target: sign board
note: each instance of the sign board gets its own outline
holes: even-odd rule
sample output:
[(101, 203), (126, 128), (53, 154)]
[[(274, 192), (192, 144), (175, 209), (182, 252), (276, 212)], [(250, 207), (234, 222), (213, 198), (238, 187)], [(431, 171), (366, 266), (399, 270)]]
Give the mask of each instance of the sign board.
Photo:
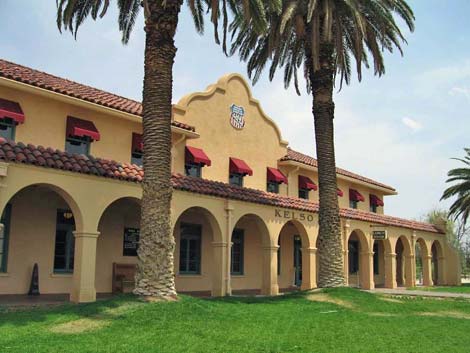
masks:
[(123, 251), (123, 256), (137, 256), (137, 251), (139, 243), (140, 233), (140, 229), (138, 228), (125, 228), (124, 230)]
[(383, 240), (387, 239), (387, 231), (385, 230), (374, 230), (373, 233), (373, 239), (376, 240)]

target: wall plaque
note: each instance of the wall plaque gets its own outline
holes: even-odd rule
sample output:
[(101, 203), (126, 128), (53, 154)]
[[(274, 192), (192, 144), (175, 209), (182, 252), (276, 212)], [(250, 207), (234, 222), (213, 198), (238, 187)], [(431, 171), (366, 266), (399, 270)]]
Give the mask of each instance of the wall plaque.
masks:
[(387, 231), (385, 230), (374, 230), (373, 233), (373, 239), (376, 240), (383, 240), (387, 239)]

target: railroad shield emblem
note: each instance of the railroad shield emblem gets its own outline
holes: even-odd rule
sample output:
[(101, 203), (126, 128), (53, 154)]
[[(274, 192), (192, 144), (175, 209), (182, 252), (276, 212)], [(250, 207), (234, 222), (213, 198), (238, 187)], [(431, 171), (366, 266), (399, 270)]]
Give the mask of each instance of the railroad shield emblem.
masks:
[(235, 128), (241, 130), (245, 125), (245, 112), (243, 107), (238, 106), (234, 104), (233, 103), (230, 107), (230, 109), (231, 113), (230, 118), (231, 125)]

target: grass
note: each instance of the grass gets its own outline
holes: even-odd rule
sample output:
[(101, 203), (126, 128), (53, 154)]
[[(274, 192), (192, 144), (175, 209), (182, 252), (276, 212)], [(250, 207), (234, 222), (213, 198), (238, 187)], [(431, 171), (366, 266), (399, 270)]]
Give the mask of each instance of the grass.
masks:
[(441, 292), (462, 293), (466, 293), (470, 294), (470, 283), (465, 283), (460, 286), (443, 286), (423, 287), (415, 287), (409, 288), (407, 289), (413, 290), (417, 290), (432, 291)]
[(347, 288), (326, 290), (319, 293), (296, 293), (274, 298), (243, 298), (205, 299), (182, 296), (178, 302), (164, 303), (144, 303), (131, 296), (125, 296), (89, 304), (79, 305), (68, 304), (59, 307), (0, 312), (0, 352), (74, 352), (281, 352), (468, 352), (470, 345), (470, 301), (415, 298), (398, 298), (384, 297)]

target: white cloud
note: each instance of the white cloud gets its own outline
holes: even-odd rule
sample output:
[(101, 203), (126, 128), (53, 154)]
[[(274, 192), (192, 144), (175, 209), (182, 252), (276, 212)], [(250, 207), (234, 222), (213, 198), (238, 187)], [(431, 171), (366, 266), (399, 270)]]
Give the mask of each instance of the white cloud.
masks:
[(409, 128), (414, 131), (417, 131), (422, 129), (422, 124), (415, 120), (407, 117), (403, 117), (405, 118), (402, 118), (402, 123)]
[(454, 96), (459, 96), (461, 95), (465, 97), (470, 100), (470, 89), (469, 87), (465, 87), (453, 86), (449, 91), (449, 95)]

